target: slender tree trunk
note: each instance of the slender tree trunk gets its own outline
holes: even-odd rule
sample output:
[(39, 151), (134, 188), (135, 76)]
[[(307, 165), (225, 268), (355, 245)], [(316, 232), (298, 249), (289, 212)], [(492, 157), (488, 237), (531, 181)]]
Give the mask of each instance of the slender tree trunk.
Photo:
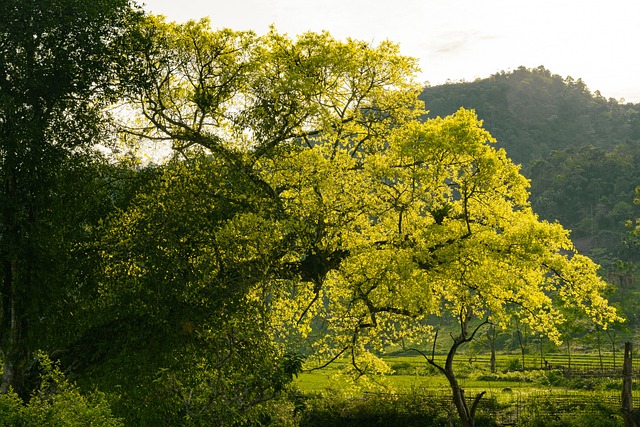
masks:
[(10, 355), (11, 334), (12, 324), (16, 321), (13, 317), (14, 310), (12, 305), (14, 305), (12, 295), (13, 276), (15, 272), (14, 263), (6, 259), (3, 263), (3, 268), (4, 272), (2, 286), (2, 310), (0, 316), (0, 339), (3, 355), (4, 366), (2, 380), (0, 387), (0, 393), (6, 393), (11, 383), (14, 371), (13, 367), (12, 358)]
[(517, 334), (518, 342), (520, 349), (521, 353), (522, 371), (524, 372), (526, 368), (525, 363), (525, 354), (527, 349), (528, 343), (528, 338), (523, 332), (521, 328), (523, 328), (519, 323), (517, 326)]
[[(2, 230), (0, 237), (2, 245), (0, 245), (3, 271), (2, 282), (2, 305), (0, 315), (0, 347), (2, 351), (4, 366), (0, 392), (6, 393), (13, 380), (15, 370), (13, 353), (15, 337), (15, 326), (17, 321), (15, 296), (18, 268), (16, 256), (18, 244), (17, 213), (14, 206), (15, 198), (16, 177), (11, 170), (6, 170), (2, 188), (2, 202), (3, 200), (1, 224)], [(5, 169), (10, 169), (6, 166), (9, 160), (5, 159)]]
[(444, 367), (435, 362), (434, 351), (435, 353), (435, 342), (437, 339), (437, 332), (434, 342), (431, 358), (427, 357), (423, 354), (429, 364), (435, 367), (445, 375), (451, 387), (453, 401), (459, 416), (462, 427), (475, 427), (475, 413), (481, 399), (486, 392), (482, 392), (476, 395), (471, 405), (469, 405), (465, 397), (465, 393), (458, 383), (453, 367), (453, 362), (458, 348), (463, 344), (472, 341), (475, 335), (478, 331), (487, 321), (483, 322), (470, 333), (468, 329), (470, 321), (473, 315), (472, 308), (462, 308), (459, 319), (461, 328), (461, 334), (455, 338), (452, 334), (453, 341), (452, 345), (448, 353)]
[(491, 373), (495, 373), (496, 371), (496, 353), (495, 342), (493, 342), (491, 347), (490, 366), (490, 371)]
[(495, 374), (496, 370), (496, 346), (497, 332), (494, 325), (490, 325), (487, 334), (487, 338), (489, 343), (490, 351), (490, 372)]
[(624, 427), (637, 427), (635, 416), (633, 409), (632, 384), (633, 371), (632, 362), (632, 343), (627, 341), (625, 344), (625, 348), (623, 368), (623, 380), (622, 401), (622, 405), (624, 421)]
[(3, 330), (4, 334), (3, 341), (3, 370), (2, 381), (0, 385), (0, 393), (6, 393), (10, 387), (24, 398), (28, 395), (28, 391), (25, 387), (25, 379), (28, 361), (30, 360), (30, 352), (27, 345), (28, 324), (23, 304), (15, 285), (18, 277), (17, 261), (13, 260), (9, 267), (10, 274), (5, 274), (5, 279), (11, 279), (7, 282), (8, 294), (3, 294)]
[(599, 329), (598, 329), (596, 337), (597, 343), (597, 348), (599, 359), (600, 369), (603, 370), (604, 370), (603, 360), (601, 348), (601, 333)]
[(613, 335), (608, 331), (610, 330), (606, 330), (607, 335), (610, 341), (612, 346), (613, 358), (613, 367), (614, 371), (617, 367), (616, 360), (616, 345), (615, 343), (616, 339), (616, 335), (614, 330)]

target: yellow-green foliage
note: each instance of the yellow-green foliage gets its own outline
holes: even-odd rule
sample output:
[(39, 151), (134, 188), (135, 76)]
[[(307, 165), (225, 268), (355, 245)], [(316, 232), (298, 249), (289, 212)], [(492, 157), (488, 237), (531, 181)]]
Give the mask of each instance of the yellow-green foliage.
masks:
[(559, 326), (564, 323), (567, 310), (581, 309), (583, 315), (606, 327), (607, 323), (619, 319), (601, 295), (606, 283), (597, 276), (597, 265), (575, 251), (567, 231), (558, 224), (539, 220), (528, 203), (528, 182), (503, 152), (489, 145), (493, 140), (472, 111), (462, 109), (452, 116), (430, 120), (425, 123), (411, 122), (368, 138), (366, 143), (377, 148), (371, 152), (354, 146), (351, 137), (328, 136), (272, 162), (282, 165), (279, 173), (268, 176), (278, 186), (296, 182), (283, 195), (286, 209), (315, 231), (314, 250), (320, 253), (348, 252), (339, 267), (327, 272), (319, 288), (317, 283), (297, 284), (296, 297), (310, 301), (314, 288), (321, 296), (309, 302), (283, 303), (299, 311), (286, 314), (309, 334), (311, 323), (321, 321), (325, 330), (311, 345), (314, 351), (308, 366), (319, 366), (337, 355), (350, 355), (357, 374), (385, 372), (386, 367), (370, 354), (396, 342), (421, 347), (433, 340), (425, 320), (431, 315), (459, 317), (464, 312), (478, 321), (487, 320), (504, 328), (515, 318), (559, 344)]

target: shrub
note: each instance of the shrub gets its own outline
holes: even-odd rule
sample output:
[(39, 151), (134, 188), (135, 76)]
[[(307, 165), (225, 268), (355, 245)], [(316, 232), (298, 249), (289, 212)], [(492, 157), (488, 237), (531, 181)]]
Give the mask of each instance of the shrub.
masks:
[(398, 361), (390, 364), (390, 367), (393, 371), (392, 375), (404, 375), (425, 376), (440, 375), (440, 373), (432, 366), (425, 363), (415, 365), (407, 361)]
[(514, 371), (521, 370), (522, 366), (521, 361), (519, 357), (515, 357), (515, 358), (510, 359), (507, 366), (507, 370), (510, 371)]
[(543, 385), (547, 385), (547, 379), (544, 371), (507, 371), (500, 373), (494, 373), (480, 372), (472, 378), (474, 378), (480, 381), (501, 381), (523, 383), (539, 383)]
[(621, 410), (596, 402), (585, 402), (577, 401), (569, 405), (565, 404), (561, 409), (555, 399), (549, 399), (542, 401), (531, 401), (527, 402), (527, 411), (520, 416), (516, 425), (518, 427), (582, 427), (586, 426), (593, 427), (619, 427), (623, 422)]
[(406, 361), (402, 361), (400, 362), (395, 362), (390, 364), (390, 366), (394, 373), (394, 375), (411, 375), (414, 373), (415, 369), (412, 364)]
[[(414, 390), (410, 393), (401, 395), (389, 394), (368, 394), (363, 396), (348, 398), (324, 395), (309, 397), (301, 414), (299, 427), (331, 427), (335, 426), (354, 427), (395, 427), (445, 427), (457, 422), (457, 415), (452, 411), (451, 400), (447, 394), (435, 395), (430, 393), (422, 394), (420, 390)], [(491, 413), (491, 408), (485, 408), (495, 401), (487, 400), (481, 403), (476, 419), (476, 427), (492, 427), (497, 425)]]
[(554, 386), (560, 386), (565, 385), (566, 379), (562, 371), (556, 370), (546, 371), (546, 383), (543, 383), (543, 385)]
[(84, 396), (78, 387), (65, 378), (58, 365), (54, 364), (46, 355), (39, 353), (38, 362), (42, 372), (40, 377), (41, 383), (39, 388), (31, 397), (28, 403), (23, 402), (19, 396), (11, 390), (5, 394), (0, 395), (0, 427), (77, 427), (93, 426), (100, 427), (123, 427), (122, 421), (113, 416), (104, 394), (96, 392)]

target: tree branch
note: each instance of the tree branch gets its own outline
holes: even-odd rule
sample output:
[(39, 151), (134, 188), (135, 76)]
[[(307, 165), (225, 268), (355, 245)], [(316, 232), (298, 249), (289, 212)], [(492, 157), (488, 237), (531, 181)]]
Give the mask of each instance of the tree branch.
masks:
[(429, 364), (437, 369), (442, 373), (445, 374), (445, 368), (441, 366), (435, 362), (435, 351), (437, 340), (439, 330), (436, 331), (433, 342), (431, 357), (429, 357), (422, 351), (416, 348), (409, 348), (405, 347), (404, 338), (401, 343), (403, 351), (407, 352), (410, 351), (414, 351), (421, 355)]
[(482, 391), (481, 393), (478, 393), (475, 397), (470, 410), (470, 419), (474, 420), (476, 410), (481, 399), (486, 393), (486, 391)]
[(336, 360), (346, 351), (348, 350), (350, 346), (348, 345), (347, 345), (337, 354), (327, 362), (320, 366), (313, 368), (304, 370), (304, 372), (311, 372), (317, 370), (323, 369)]

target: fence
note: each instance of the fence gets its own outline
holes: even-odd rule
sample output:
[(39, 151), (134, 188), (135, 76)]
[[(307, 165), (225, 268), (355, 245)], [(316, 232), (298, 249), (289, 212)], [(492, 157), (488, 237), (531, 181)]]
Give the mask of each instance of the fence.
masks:
[[(547, 417), (554, 419), (570, 416), (581, 417), (610, 415), (617, 418), (622, 416), (622, 385), (624, 353), (613, 357), (600, 357), (592, 355), (575, 355), (571, 357), (557, 353), (545, 355), (544, 359), (539, 356), (526, 355), (524, 371), (547, 371), (550, 380), (554, 374), (565, 387), (576, 387), (572, 389), (559, 388), (549, 383), (549, 390), (543, 392), (534, 389), (516, 387), (492, 390), (480, 401), (479, 413), (487, 414), (501, 426), (514, 426), (523, 416), (537, 419)], [(439, 388), (420, 390), (425, 400), (438, 407), (441, 413), (456, 418), (455, 411), (449, 389)], [(523, 371), (521, 354), (503, 354), (498, 355), (496, 362), (496, 377), (486, 381), (501, 381), (503, 371)], [(461, 354), (456, 362), (458, 372), (477, 372), (477, 368), (488, 370), (490, 362), (489, 355), (466, 355)], [(640, 408), (640, 363), (636, 362), (632, 373), (633, 383), (633, 408)], [(423, 362), (417, 357), (418, 362), (403, 360), (411, 366), (422, 366)], [(473, 399), (473, 389), (469, 389), (468, 398)], [(522, 380), (527, 382), (525, 374)], [(610, 380), (598, 381), (604, 378)], [(562, 377), (571, 381), (564, 381)]]
[(611, 412), (619, 412), (621, 407), (621, 398), (620, 393), (604, 393), (600, 392), (589, 395), (582, 393), (554, 392), (541, 392), (539, 393), (515, 394), (510, 400), (503, 397), (489, 407), (496, 407), (493, 411), (489, 411), (498, 424), (504, 426), (514, 425), (523, 416), (533, 417), (537, 419), (544, 417), (558, 418), (569, 414), (573, 416), (582, 415), (601, 415), (605, 408)]
[[(509, 393), (488, 393), (480, 402), (478, 409), (478, 416), (487, 415), (500, 426), (513, 426), (523, 417), (529, 417), (540, 419), (544, 417), (559, 418), (570, 414), (575, 417), (581, 415), (600, 415), (604, 412), (621, 414), (621, 397), (620, 392), (596, 392), (589, 394), (584, 392), (560, 391), (555, 390), (546, 392), (533, 392), (529, 391), (522, 393), (516, 391)], [(457, 418), (450, 391), (444, 388), (422, 390), (420, 398), (427, 404), (438, 409), (442, 416), (451, 419)], [(636, 396), (637, 400), (640, 403), (640, 396)]]
[[(595, 372), (600, 371), (604, 374), (610, 373), (620, 376), (622, 371), (623, 358), (620, 356), (614, 360), (610, 356), (601, 360), (594, 356), (578, 355), (570, 358), (566, 355), (554, 354), (541, 358), (538, 356), (527, 355), (525, 359), (525, 368), (528, 370), (551, 369), (557, 369), (565, 371), (569, 370), (582, 371), (591, 371)], [(499, 354), (496, 359), (496, 369), (500, 371), (522, 369), (521, 355), (517, 354)], [(458, 359), (458, 363), (466, 363), (476, 365), (481, 365), (488, 368), (490, 364), (489, 356), (485, 355), (475, 355), (470, 357), (461, 355)], [(636, 371), (640, 376), (640, 366), (636, 366)]]

